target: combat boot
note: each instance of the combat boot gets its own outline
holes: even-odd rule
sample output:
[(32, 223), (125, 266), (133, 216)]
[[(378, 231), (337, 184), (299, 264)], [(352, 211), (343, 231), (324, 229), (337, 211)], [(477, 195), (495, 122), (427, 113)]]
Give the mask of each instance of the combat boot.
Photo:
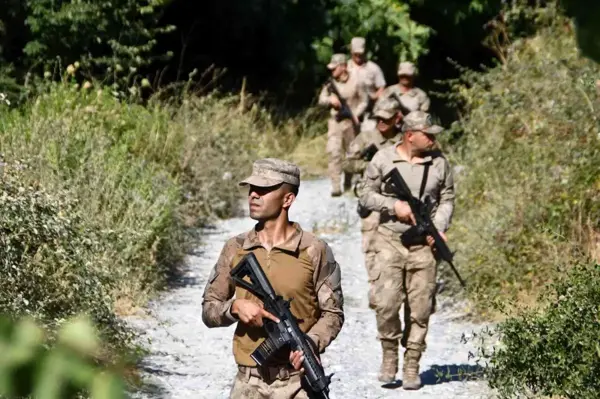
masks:
[(383, 351), (382, 362), (379, 375), (378, 380), (385, 383), (391, 383), (395, 381), (398, 370), (398, 341), (383, 341), (382, 339), (381, 343)]
[(411, 349), (407, 349), (404, 355), (403, 372), (402, 385), (403, 389), (408, 390), (416, 390), (420, 389), (422, 384), (419, 374), (419, 363), (421, 356), (421, 352), (417, 350)]

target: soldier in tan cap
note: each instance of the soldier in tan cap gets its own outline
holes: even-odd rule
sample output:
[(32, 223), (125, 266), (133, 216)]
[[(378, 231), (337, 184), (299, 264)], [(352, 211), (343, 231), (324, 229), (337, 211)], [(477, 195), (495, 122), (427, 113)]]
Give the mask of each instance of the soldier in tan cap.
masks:
[(202, 307), (203, 322), (209, 327), (223, 327), (237, 323), (233, 339), (233, 352), (238, 370), (230, 395), (232, 399), (289, 399), (309, 398), (301, 384), (300, 370), (303, 359), (301, 352), (283, 353), (267, 366), (259, 368), (249, 355), (268, 337), (262, 326), (265, 318), (278, 322), (275, 316), (267, 312), (259, 299), (241, 287), (236, 287), (230, 276), (230, 271), (248, 252), (253, 252), (277, 294), (287, 298), (292, 298), (291, 311), (298, 320), (299, 328), (306, 333), (317, 353), (322, 353), (340, 331), (344, 320), (340, 269), (328, 245), (310, 233), (303, 231), (299, 224), (289, 221), (288, 212), (298, 193), (300, 182), (299, 168), (294, 164), (276, 159), (265, 159), (254, 162), (252, 174), (239, 184), (248, 187), (249, 216), (257, 222), (252, 230), (231, 238), (226, 242), (206, 285)]
[[(430, 99), (424, 91), (414, 86), (414, 80), (417, 73), (415, 65), (410, 62), (400, 62), (398, 69), (398, 74), (399, 82), (386, 88), (380, 96), (380, 101), (387, 98), (394, 98), (399, 99), (404, 107), (411, 111), (419, 111), (417, 110), (428, 112), (430, 105)], [(375, 106), (375, 110), (380, 105), (376, 103)]]
[[(369, 162), (377, 151), (397, 143), (401, 140), (401, 133), (398, 128), (400, 122), (403, 116), (398, 109), (398, 103), (390, 99), (383, 102), (379, 110), (375, 112), (374, 116), (377, 122), (376, 129), (363, 132), (354, 139), (350, 146), (343, 169), (348, 172), (363, 175)], [(374, 270), (375, 255), (374, 240), (379, 222), (379, 213), (366, 209), (359, 204), (358, 213), (361, 218), (362, 248), (365, 259), (365, 266), (370, 280)], [(374, 309), (374, 303), (372, 299), (375, 293), (371, 290), (369, 294), (369, 305)], [(364, 183), (364, 175), (357, 185), (357, 191)]]
[[(334, 54), (327, 67), (331, 72), (333, 80), (327, 83), (323, 88), (319, 97), (319, 104), (331, 108), (331, 116), (328, 122), (328, 130), (327, 151), (329, 158), (328, 172), (332, 183), (331, 196), (338, 196), (342, 194), (341, 186), (342, 162), (349, 145), (356, 135), (355, 126), (359, 125), (359, 120), (367, 109), (368, 99), (365, 91), (361, 89), (357, 78), (350, 75), (347, 70), (347, 62), (345, 54)], [(352, 114), (352, 119), (346, 118), (341, 118), (342, 100), (346, 102)], [(344, 174), (343, 188), (346, 190), (351, 188), (352, 175)], [(343, 98), (341, 99), (332, 92), (332, 83)]]
[(385, 89), (386, 83), (384, 75), (380, 67), (374, 62), (367, 59), (366, 52), (366, 40), (362, 37), (353, 37), (350, 44), (351, 59), (348, 64), (348, 71), (352, 74), (356, 75), (360, 83), (369, 96), (369, 104), (362, 122), (362, 131), (375, 130), (375, 122), (372, 117), (372, 108)]
[[(414, 225), (414, 217), (408, 204), (395, 196), (389, 182), (383, 181), (383, 177), (394, 168), (398, 170), (410, 189), (414, 197), (422, 199), (429, 195), (433, 204), (431, 217), (441, 236), (446, 239), (444, 234), (449, 227), (454, 207), (454, 188), (452, 170), (448, 162), (439, 151), (433, 150), (437, 135), (443, 131), (442, 127), (434, 125), (429, 114), (421, 111), (413, 111), (404, 118), (402, 143), (379, 150), (366, 169), (364, 188), (361, 192), (360, 202), (366, 208), (380, 213), (380, 221), (374, 243), (376, 249), (375, 266), (370, 275), (379, 338), (382, 346), (383, 358), (379, 379), (385, 382), (393, 381), (398, 370), (398, 358), (399, 342), (405, 347), (402, 382), (404, 389), (419, 389), (421, 385), (419, 374), (419, 364), (422, 352), (426, 349), (426, 337), (436, 289), (436, 259), (431, 247), (433, 243), (431, 237), (423, 237), (422, 244), (407, 248), (400, 242), (400, 235)], [(399, 312), (404, 303), (404, 330), (401, 324)]]

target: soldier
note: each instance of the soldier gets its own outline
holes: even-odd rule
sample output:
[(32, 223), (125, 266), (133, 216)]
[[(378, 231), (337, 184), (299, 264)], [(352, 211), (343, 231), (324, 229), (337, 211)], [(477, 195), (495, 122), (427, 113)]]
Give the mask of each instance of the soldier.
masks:
[[(404, 389), (419, 389), (421, 385), (419, 374), (419, 363), (422, 353), (426, 348), (426, 337), (430, 315), (432, 311), (436, 285), (436, 259), (432, 250), (433, 241), (431, 237), (423, 237), (423, 245), (404, 247), (399, 237), (414, 223), (414, 216), (406, 202), (396, 198), (388, 182), (382, 181), (384, 176), (394, 168), (398, 169), (414, 196), (421, 199), (429, 195), (433, 203), (432, 219), (443, 239), (451, 221), (454, 205), (454, 191), (452, 170), (448, 162), (439, 151), (432, 150), (436, 141), (436, 135), (443, 131), (442, 127), (434, 125), (429, 114), (416, 110), (404, 118), (402, 130), (403, 138), (401, 143), (378, 151), (368, 166), (365, 175), (365, 186), (361, 193), (360, 201), (365, 208), (381, 213), (374, 245), (376, 249), (374, 268), (370, 274), (379, 337), (382, 346), (383, 356), (379, 379), (384, 382), (393, 382), (398, 369), (398, 352), (399, 340), (405, 348), (402, 380)], [(404, 330), (402, 330), (399, 311), (404, 302)]]
[(352, 74), (356, 75), (360, 83), (366, 91), (369, 97), (369, 105), (366, 111), (362, 126), (362, 131), (375, 130), (375, 122), (371, 118), (371, 110), (373, 106), (385, 89), (386, 83), (384, 75), (380, 67), (374, 62), (366, 58), (366, 42), (364, 37), (354, 37), (351, 41), (350, 46), (352, 59), (348, 62), (348, 71)]
[(292, 298), (291, 311), (298, 320), (299, 327), (305, 332), (316, 353), (322, 353), (340, 331), (344, 320), (340, 269), (329, 246), (312, 234), (303, 231), (299, 224), (288, 221), (288, 212), (297, 195), (300, 182), (300, 172), (296, 165), (277, 159), (265, 159), (254, 162), (252, 174), (239, 185), (249, 187), (248, 200), (250, 217), (258, 222), (253, 229), (230, 239), (226, 242), (218, 260), (210, 275), (203, 297), (202, 316), (204, 323), (209, 327), (225, 327), (237, 322), (233, 340), (233, 353), (239, 369), (230, 395), (231, 399), (278, 398), (294, 399), (309, 398), (301, 385), (301, 365), (304, 359), (301, 352), (283, 353), (267, 367), (258, 367), (249, 355), (268, 337), (262, 326), (264, 317), (278, 322), (275, 316), (265, 311), (260, 300), (244, 289), (236, 286), (230, 276), (231, 269), (249, 252), (254, 253), (276, 292), (286, 298)]
[[(379, 150), (397, 143), (401, 138), (401, 134), (398, 127), (403, 115), (399, 112), (397, 102), (391, 99), (382, 103), (382, 105), (374, 115), (377, 122), (375, 130), (363, 132), (354, 139), (350, 146), (348, 154), (345, 162), (344, 169), (350, 173), (355, 173), (363, 175), (369, 162), (375, 154), (368, 149), (375, 148)], [(379, 222), (379, 213), (374, 211), (367, 210), (359, 204), (358, 211), (360, 218), (361, 216), (362, 248), (365, 259), (365, 265), (369, 278), (369, 282), (373, 281), (373, 276), (375, 253), (373, 243)], [(373, 297), (375, 294), (372, 283), (369, 293), (369, 301), (370, 307), (374, 309), (374, 304)], [(359, 186), (363, 184), (362, 180), (359, 184)]]
[[(430, 105), (430, 99), (424, 91), (414, 86), (414, 81), (416, 73), (416, 69), (414, 64), (410, 62), (400, 62), (398, 70), (398, 76), (399, 80), (398, 84), (393, 85), (386, 88), (381, 95), (379, 101), (389, 98), (395, 98), (399, 99), (404, 107), (411, 111), (421, 111), (428, 112)], [(379, 106), (376, 102), (375, 109)]]
[[(357, 134), (353, 125), (359, 125), (359, 120), (365, 111), (368, 104), (367, 94), (360, 87), (357, 79), (348, 73), (346, 57), (344, 54), (334, 54), (327, 67), (331, 70), (334, 83), (330, 82), (323, 87), (319, 97), (319, 105), (331, 107), (331, 116), (328, 122), (328, 132), (327, 151), (329, 158), (328, 170), (332, 185), (331, 196), (339, 196), (343, 193), (340, 188), (343, 158), (351, 142)], [(337, 119), (342, 106), (340, 99), (334, 94), (328, 85), (334, 84), (340, 94), (348, 105), (353, 115), (351, 120), (347, 118), (338, 121)], [(352, 175), (344, 173), (344, 191), (351, 188)]]

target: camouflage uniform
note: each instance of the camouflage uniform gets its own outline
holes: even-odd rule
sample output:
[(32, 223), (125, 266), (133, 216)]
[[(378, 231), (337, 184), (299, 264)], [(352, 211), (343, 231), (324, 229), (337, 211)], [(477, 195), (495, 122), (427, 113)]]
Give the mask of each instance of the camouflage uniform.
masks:
[[(373, 106), (375, 102), (373, 98), (374, 94), (381, 88), (385, 88), (386, 84), (384, 75), (379, 65), (369, 59), (361, 65), (356, 64), (352, 59), (348, 63), (348, 72), (356, 75), (360, 83), (369, 96), (369, 104), (361, 125), (361, 131), (367, 131), (376, 129), (376, 121), (370, 117)], [(366, 42), (364, 38), (360, 37), (354, 37), (351, 42), (351, 53), (358, 53), (363, 54), (366, 49)]]
[[(351, 121), (347, 119), (337, 122), (335, 118), (338, 112), (336, 109), (331, 108), (331, 116), (328, 122), (328, 132), (327, 151), (329, 158), (328, 172), (332, 183), (332, 193), (341, 193), (341, 188), (340, 190), (343, 159), (350, 143), (356, 136), (353, 126)], [(338, 91), (345, 100), (355, 116), (359, 119), (365, 111), (368, 104), (368, 98), (366, 92), (361, 89), (357, 79), (354, 75), (347, 74), (347, 80), (334, 82)], [(328, 89), (328, 85), (324, 85), (319, 97), (319, 104), (323, 106), (330, 106), (330, 94)], [(337, 66), (346, 62), (346, 57), (342, 54), (334, 54), (328, 68), (333, 69)], [(344, 188), (349, 189), (351, 182), (351, 175), (345, 173), (344, 180)]]
[[(422, 353), (426, 348), (426, 337), (429, 320), (433, 307), (436, 283), (436, 260), (430, 247), (425, 245), (413, 246), (409, 248), (404, 247), (400, 240), (400, 235), (409, 229), (409, 225), (401, 222), (395, 217), (394, 205), (398, 200), (388, 183), (381, 180), (393, 168), (398, 169), (414, 196), (418, 197), (424, 175), (425, 165), (430, 165), (423, 197), (429, 196), (434, 204), (432, 219), (439, 231), (444, 232), (449, 228), (454, 206), (454, 190), (452, 170), (447, 160), (437, 151), (427, 154), (420, 163), (411, 163), (398, 152), (397, 145), (383, 149), (376, 154), (368, 166), (365, 175), (365, 186), (361, 193), (361, 203), (369, 209), (381, 213), (380, 222), (375, 240), (375, 266), (370, 275), (374, 296), (378, 335), (385, 353), (397, 350), (399, 340), (407, 350), (405, 354), (405, 373), (407, 365), (412, 365), (411, 369), (418, 380), (418, 363)], [(441, 127), (432, 125), (430, 116), (424, 112), (416, 111), (409, 114), (404, 118), (403, 130), (427, 130), (433, 134), (441, 132)], [(404, 330), (402, 329), (399, 312), (404, 302)]]
[[(388, 87), (384, 90), (378, 101), (375, 105), (374, 110), (377, 110), (381, 103), (383, 101), (390, 98), (399, 98), (405, 108), (411, 111), (421, 111), (428, 112), (430, 107), (430, 100), (427, 94), (419, 88), (413, 87), (407, 90), (399, 84), (395, 84)], [(407, 62), (403, 62), (399, 64), (398, 72), (398, 76), (404, 75), (413, 76), (416, 74), (416, 67), (411, 63)]]
[[(394, 136), (387, 138), (383, 136), (379, 130), (374, 130), (363, 132), (357, 136), (351, 144), (345, 161), (344, 170), (349, 172), (363, 175), (369, 163), (361, 157), (361, 153), (366, 149), (373, 144), (380, 150), (401, 141), (401, 134), (398, 130)], [(368, 216), (361, 216), (362, 248), (365, 259), (365, 265), (369, 278), (369, 282), (373, 281), (372, 276), (375, 269), (374, 265), (375, 259), (375, 253), (373, 245), (377, 228), (379, 224), (379, 213), (372, 210)], [(374, 116), (386, 119), (392, 118), (398, 112), (397, 108), (397, 102), (393, 101), (388, 101)], [(373, 297), (374, 293), (372, 285), (370, 283), (369, 302), (371, 307), (374, 308), (374, 302)], [(363, 184), (362, 180), (359, 185)]]
[[(339, 332), (344, 320), (340, 269), (329, 246), (312, 234), (303, 231), (299, 225), (294, 223), (295, 233), (284, 242), (275, 246), (268, 252), (262, 245), (255, 229), (232, 238), (227, 241), (211, 273), (203, 295), (202, 318), (207, 327), (226, 327), (238, 321), (231, 312), (231, 307), (235, 299), (248, 299), (260, 304), (259, 299), (243, 288), (236, 287), (230, 275), (232, 269), (248, 252), (253, 252), (276, 292), (286, 298), (292, 298), (291, 311), (298, 320), (299, 327), (313, 342), (321, 354)], [(236, 399), (270, 398), (274, 399), (307, 398), (307, 394), (301, 386), (301, 376), (289, 363), (289, 352), (276, 356), (268, 367), (258, 367), (249, 355), (268, 337), (264, 329), (237, 323), (233, 339), (233, 354), (239, 369), (229, 397)], [(296, 166), (283, 161), (269, 159), (255, 162), (252, 175), (241, 184), (269, 187), (284, 182), (299, 186), (299, 171)]]

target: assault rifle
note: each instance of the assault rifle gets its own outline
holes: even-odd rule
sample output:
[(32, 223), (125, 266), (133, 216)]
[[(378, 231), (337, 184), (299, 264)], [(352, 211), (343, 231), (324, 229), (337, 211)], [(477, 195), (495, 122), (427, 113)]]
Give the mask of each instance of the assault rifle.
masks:
[(353, 128), (356, 134), (360, 134), (360, 124), (355, 121), (354, 115), (351, 109), (345, 99), (341, 95), (338, 90), (336, 86), (333, 78), (329, 78), (327, 89), (329, 94), (334, 94), (339, 100), (341, 106), (336, 115), (336, 121), (340, 122), (345, 119), (348, 119), (352, 122)]
[(416, 224), (401, 235), (401, 241), (406, 246), (418, 244), (423, 244), (427, 236), (431, 236), (434, 241), (434, 246), (441, 259), (447, 262), (451, 267), (462, 287), (466, 289), (466, 284), (458, 272), (453, 263), (454, 254), (450, 250), (446, 243), (441, 236), (431, 219), (431, 213), (433, 205), (429, 196), (425, 197), (423, 202), (413, 196), (408, 186), (397, 169), (393, 168), (389, 173), (384, 176), (384, 181), (391, 180), (393, 188), (398, 198), (407, 201), (415, 218)]
[(378, 150), (377, 146), (374, 144), (370, 144), (369, 146), (364, 149), (360, 152), (360, 157), (365, 161), (370, 162)]
[[(331, 376), (326, 376), (323, 368), (319, 362), (306, 335), (300, 329), (294, 316), (289, 309), (291, 300), (285, 300), (280, 296), (276, 294), (269, 281), (253, 253), (249, 253), (240, 261), (230, 273), (236, 284), (247, 290), (263, 301), (265, 310), (277, 317), (281, 322), (276, 323), (269, 319), (263, 319), (263, 324), (268, 336), (265, 340), (250, 356), (260, 367), (266, 365), (273, 355), (283, 347), (287, 347), (293, 351), (302, 351), (304, 355), (303, 367), (305, 380), (309, 388), (309, 397), (316, 399), (328, 399)], [(248, 277), (249, 281), (244, 278)]]

